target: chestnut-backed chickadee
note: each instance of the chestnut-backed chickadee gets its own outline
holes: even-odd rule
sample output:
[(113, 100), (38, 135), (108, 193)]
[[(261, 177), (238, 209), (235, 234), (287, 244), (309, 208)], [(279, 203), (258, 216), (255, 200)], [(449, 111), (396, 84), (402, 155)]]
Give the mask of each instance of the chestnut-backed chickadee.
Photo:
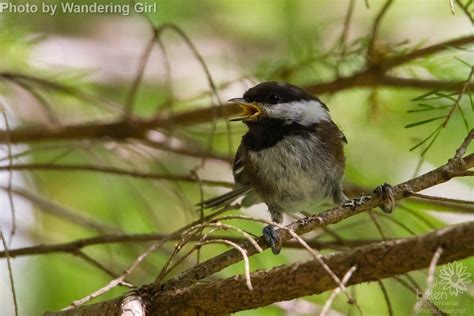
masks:
[[(259, 199), (266, 204), (274, 222), (281, 223), (283, 218), (282, 213), (308, 211), (328, 202), (341, 203), (347, 200), (342, 190), (341, 182), (343, 177), (345, 162), (343, 144), (347, 142), (345, 136), (332, 120), (327, 106), (317, 98), (297, 87), (284, 82), (264, 82), (246, 91), (242, 98), (233, 99), (229, 101), (239, 103), (243, 110), (241, 116), (231, 120), (244, 122), (248, 127), (248, 131), (243, 137), (233, 162), (233, 173), (237, 189), (223, 195), (203, 202), (204, 208), (214, 208), (229, 204), (240, 196), (246, 196), (242, 202), (243, 206)], [(279, 239), (272, 226), (266, 226), (263, 232), (274, 253), (280, 252)]]

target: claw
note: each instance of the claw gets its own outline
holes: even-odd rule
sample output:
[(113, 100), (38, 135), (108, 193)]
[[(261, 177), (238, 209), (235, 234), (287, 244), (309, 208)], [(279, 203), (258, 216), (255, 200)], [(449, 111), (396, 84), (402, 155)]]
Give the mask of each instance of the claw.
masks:
[(363, 195), (359, 197), (348, 201), (343, 204), (343, 207), (351, 208), (353, 210), (358, 206), (362, 205), (373, 197), (369, 196), (370, 195)]
[(391, 213), (394, 207), (395, 203), (393, 188), (390, 184), (386, 183), (375, 188), (373, 192), (381, 197), (384, 203), (380, 208), (386, 213)]
[(273, 225), (268, 225), (264, 227), (262, 232), (266, 242), (271, 246), (272, 251), (275, 255), (279, 254), (281, 250), (282, 242), (278, 232), (276, 231)]

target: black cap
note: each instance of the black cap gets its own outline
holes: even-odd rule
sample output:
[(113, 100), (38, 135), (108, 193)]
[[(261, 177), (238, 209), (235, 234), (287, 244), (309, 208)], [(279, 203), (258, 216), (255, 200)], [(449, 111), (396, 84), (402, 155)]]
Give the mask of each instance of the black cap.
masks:
[[(283, 103), (288, 103), (300, 101), (311, 101), (311, 100), (320, 102), (318, 98), (313, 96), (305, 91), (295, 86), (285, 82), (271, 81), (273, 82), (265, 82), (257, 85), (253, 87), (246, 91), (243, 97), (244, 100), (249, 103), (255, 102), (269, 105)], [(326, 106), (322, 102), (321, 103), (325, 108)]]

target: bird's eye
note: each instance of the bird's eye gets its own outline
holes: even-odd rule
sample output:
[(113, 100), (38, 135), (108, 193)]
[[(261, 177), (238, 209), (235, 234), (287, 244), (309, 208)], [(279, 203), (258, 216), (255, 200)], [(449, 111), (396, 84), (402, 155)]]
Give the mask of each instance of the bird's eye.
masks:
[(280, 97), (276, 94), (270, 94), (267, 99), (267, 102), (270, 104), (276, 104), (280, 101)]

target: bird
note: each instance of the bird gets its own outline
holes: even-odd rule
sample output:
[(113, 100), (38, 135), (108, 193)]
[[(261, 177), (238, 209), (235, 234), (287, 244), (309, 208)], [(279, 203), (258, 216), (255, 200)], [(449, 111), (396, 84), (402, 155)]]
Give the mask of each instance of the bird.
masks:
[[(262, 200), (268, 208), (273, 223), (282, 223), (284, 213), (312, 211), (325, 204), (340, 204), (348, 201), (342, 187), (345, 165), (344, 145), (348, 143), (345, 135), (332, 119), (328, 107), (317, 97), (294, 85), (285, 82), (271, 81), (261, 83), (247, 90), (242, 97), (229, 100), (240, 105), (242, 113), (230, 121), (242, 121), (249, 128), (242, 138), (233, 162), (233, 174), (236, 187), (230, 192), (202, 202), (201, 207), (214, 209), (228, 205), (243, 195), (242, 205), (249, 205)], [(268, 225), (263, 230), (263, 235), (275, 255), (281, 251), (281, 241), (273, 225)]]

